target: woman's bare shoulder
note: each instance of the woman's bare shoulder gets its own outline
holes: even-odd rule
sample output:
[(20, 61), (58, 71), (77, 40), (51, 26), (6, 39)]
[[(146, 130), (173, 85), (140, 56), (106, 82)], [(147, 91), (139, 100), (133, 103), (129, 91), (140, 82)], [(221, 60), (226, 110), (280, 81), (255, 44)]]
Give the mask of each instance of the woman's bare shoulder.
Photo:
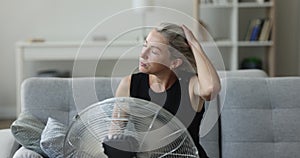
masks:
[(199, 95), (200, 92), (198, 91), (200, 90), (199, 87), (199, 80), (197, 75), (195, 75), (191, 77), (190, 80), (189, 84), (189, 88), (192, 93), (192, 94), (197, 95)]
[(199, 80), (197, 75), (192, 75), (194, 76), (191, 76), (189, 84), (192, 85), (198, 84)]
[(126, 83), (130, 84), (131, 79), (131, 75), (130, 75), (123, 77), (121, 81), (121, 83), (124, 82), (122, 83)]
[(120, 83), (116, 91), (116, 97), (125, 97), (129, 96), (130, 88), (131, 79), (131, 75), (128, 75), (121, 79)]

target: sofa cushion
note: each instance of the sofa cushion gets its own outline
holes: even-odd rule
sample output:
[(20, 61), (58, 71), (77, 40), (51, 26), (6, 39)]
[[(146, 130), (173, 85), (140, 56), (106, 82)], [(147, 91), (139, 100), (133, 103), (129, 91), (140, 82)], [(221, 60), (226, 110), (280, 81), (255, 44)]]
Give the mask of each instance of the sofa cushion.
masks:
[(222, 154), (223, 157), (228, 158), (235, 158), (247, 156), (248, 157), (273, 157), (274, 150), (273, 147), (272, 109), (270, 102), (267, 80), (264, 78), (229, 78), (225, 80), (222, 80), (222, 84), (226, 86), (221, 92), (224, 97), (220, 102), (224, 105), (221, 114)]
[(64, 124), (71, 125), (73, 118), (77, 113), (85, 108), (90, 105), (99, 101), (112, 97), (121, 79), (120, 77), (113, 78), (103, 77), (90, 77), (88, 78), (29, 78), (25, 80), (22, 84), (22, 88), (21, 95), (23, 101), (22, 104), (22, 111), (29, 111), (35, 116), (39, 119), (46, 124), (49, 117), (55, 118), (55, 119)]
[(50, 158), (63, 158), (63, 151), (64, 139), (66, 135), (67, 131), (67, 126), (54, 119), (50, 117), (49, 117), (45, 128), (42, 133), (40, 145), (42, 149), (49, 157)]
[(65, 124), (68, 124), (69, 118), (70, 101), (72, 94), (70, 89), (71, 89), (68, 79), (46, 78), (32, 78), (24, 81), (22, 85), (21, 98), (22, 96), (22, 111), (30, 111), (30, 113), (40, 120), (45, 124), (47, 123), (48, 117), (52, 117)]
[(28, 112), (23, 112), (19, 115), (18, 119), (13, 122), (11, 126), (11, 131), (17, 142), (26, 148), (34, 151), (44, 156), (46, 156), (46, 155), (42, 150), (40, 147), (40, 144), (41, 134), (45, 126), (42, 122)]
[(299, 152), (300, 146), (300, 114), (300, 99), (299, 95), (300, 89), (300, 77), (280, 77), (274, 78), (269, 80), (269, 87), (271, 102), (273, 109), (273, 122), (274, 140), (275, 142), (274, 146), (275, 150), (274, 156), (275, 158), (286, 157), (299, 157), (300, 151)]
[(228, 78), (222, 81), (223, 89), (220, 95), (224, 96), (220, 102), (224, 105), (221, 116), (221, 125), (222, 157), (225, 158), (238, 158), (247, 156), (248, 157), (272, 157), (276, 158), (287, 157), (299, 157), (300, 139), (299, 135), (300, 131), (299, 115), (300, 111), (300, 99), (299, 95), (300, 89), (300, 77), (278, 77), (276, 78)]
[(26, 147), (21, 147), (21, 148), (17, 150), (18, 151), (14, 154), (13, 158), (42, 158), (44, 157), (39, 154), (31, 150), (24, 148)]

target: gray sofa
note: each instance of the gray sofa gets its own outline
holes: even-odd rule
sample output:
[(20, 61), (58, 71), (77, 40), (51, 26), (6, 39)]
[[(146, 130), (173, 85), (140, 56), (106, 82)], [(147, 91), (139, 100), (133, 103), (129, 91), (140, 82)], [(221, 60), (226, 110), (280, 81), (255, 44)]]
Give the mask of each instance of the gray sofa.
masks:
[[(253, 72), (243, 71), (239, 74), (235, 72), (233, 73), (221, 72), (222, 82), (222, 90), (217, 99), (206, 103), (207, 110), (201, 127), (201, 131), (205, 131), (201, 141), (205, 149), (210, 157), (234, 158), (247, 157), (297, 157), (300, 153), (300, 114), (300, 99), (298, 95), (300, 91), (300, 77), (296, 77), (268, 78), (264, 73), (258, 72)], [(48, 117), (52, 117), (66, 124), (70, 124), (74, 115), (88, 105), (104, 99), (112, 97), (115, 90), (121, 78), (115, 78), (112, 80), (108, 78), (98, 78), (94, 79), (88, 78), (69, 79), (51, 78), (32, 78), (26, 80), (22, 85), (21, 99), (22, 111), (28, 111), (46, 124)], [(27, 155), (35, 155), (39, 157), (36, 153), (20, 146), (14, 140), (9, 130), (0, 130), (0, 138), (1, 146), (0, 157), (3, 158), (15, 156), (13, 158), (26, 157), (30, 157)]]
[[(216, 100), (213, 100), (214, 103), (205, 107), (212, 106), (211, 113), (204, 117), (203, 123), (212, 122), (216, 122), (207, 135), (202, 135), (202, 144), (210, 157), (219, 158), (241, 158), (248, 157), (271, 158), (292, 158), (299, 157), (300, 153), (300, 96), (300, 77), (248, 78), (250, 77), (230, 77), (222, 79), (222, 89)], [(208, 117), (212, 115), (221, 115), (217, 121), (213, 121), (215, 117)], [(207, 116), (210, 121), (204, 121)], [(211, 126), (203, 126), (206, 128)]]

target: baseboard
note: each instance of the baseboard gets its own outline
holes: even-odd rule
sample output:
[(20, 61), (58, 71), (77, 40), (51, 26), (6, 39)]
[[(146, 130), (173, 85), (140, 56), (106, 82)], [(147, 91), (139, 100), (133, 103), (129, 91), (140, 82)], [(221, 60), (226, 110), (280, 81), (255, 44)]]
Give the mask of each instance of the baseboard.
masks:
[(0, 105), (0, 110), (1, 108), (0, 113), (0, 119), (12, 119), (16, 118), (16, 105)]

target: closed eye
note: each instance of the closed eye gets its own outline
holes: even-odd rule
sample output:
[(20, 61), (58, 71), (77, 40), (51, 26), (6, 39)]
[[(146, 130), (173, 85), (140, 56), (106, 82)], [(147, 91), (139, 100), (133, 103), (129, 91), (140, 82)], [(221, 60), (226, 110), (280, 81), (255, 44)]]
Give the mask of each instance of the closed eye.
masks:
[(156, 55), (160, 55), (160, 51), (161, 53), (160, 49), (156, 48), (158, 47), (151, 46), (151, 52)]
[[(159, 55), (161, 51), (162, 50), (158, 47), (153, 45), (150, 45), (151, 50), (151, 54), (152, 53), (156, 55)], [(148, 41), (147, 40), (143, 43), (143, 47), (148, 47)]]

